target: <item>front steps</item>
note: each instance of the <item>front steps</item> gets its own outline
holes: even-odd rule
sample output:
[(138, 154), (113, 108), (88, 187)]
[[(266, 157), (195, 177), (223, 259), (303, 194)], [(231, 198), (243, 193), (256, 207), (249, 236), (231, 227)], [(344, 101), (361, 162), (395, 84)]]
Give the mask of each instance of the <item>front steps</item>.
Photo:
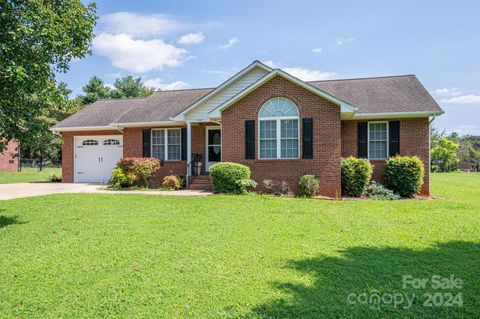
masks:
[(206, 190), (211, 191), (212, 189), (212, 183), (209, 175), (197, 175), (199, 176), (195, 176), (192, 182), (189, 187), (189, 189), (194, 190)]

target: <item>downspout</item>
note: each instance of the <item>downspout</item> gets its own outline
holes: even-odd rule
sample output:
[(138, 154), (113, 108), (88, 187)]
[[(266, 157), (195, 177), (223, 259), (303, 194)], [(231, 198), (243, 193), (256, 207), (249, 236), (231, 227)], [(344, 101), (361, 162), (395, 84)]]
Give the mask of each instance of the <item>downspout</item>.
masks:
[(428, 160), (429, 158), (428, 164), (429, 188), (429, 195), (431, 195), (431, 132), (432, 124), (436, 117), (436, 115), (433, 115), (431, 119), (429, 121), (429, 126), (428, 149)]

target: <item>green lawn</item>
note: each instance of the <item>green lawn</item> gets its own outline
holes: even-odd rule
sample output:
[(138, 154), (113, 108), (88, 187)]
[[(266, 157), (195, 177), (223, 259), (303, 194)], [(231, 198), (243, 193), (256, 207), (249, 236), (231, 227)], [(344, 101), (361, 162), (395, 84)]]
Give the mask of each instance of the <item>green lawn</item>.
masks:
[(39, 171), (35, 168), (22, 168), (22, 170), (18, 172), (0, 172), (0, 184), (14, 183), (27, 182), (33, 182), (46, 181), (54, 174), (61, 177), (61, 168), (45, 168), (41, 171)]
[[(79, 194), (46, 196), (0, 202), (0, 317), (9, 318), (394, 318), (477, 318), (480, 313), (480, 174), (455, 173), (433, 175), (433, 192), (444, 199), (424, 201), (405, 200), (393, 202), (367, 201), (330, 201), (253, 196), (233, 197), (223, 196), (188, 198), (139, 195), (97, 195)], [(453, 275), (463, 280), (462, 289), (433, 289), (430, 281), (424, 289), (402, 288), (402, 275), (424, 278)], [(349, 297), (364, 295), (416, 294), (410, 308), (406, 302), (395, 307), (387, 297), (380, 305), (347, 302)], [(464, 305), (444, 306), (450, 296), (460, 294)], [(424, 306), (428, 293), (437, 293), (436, 306)]]

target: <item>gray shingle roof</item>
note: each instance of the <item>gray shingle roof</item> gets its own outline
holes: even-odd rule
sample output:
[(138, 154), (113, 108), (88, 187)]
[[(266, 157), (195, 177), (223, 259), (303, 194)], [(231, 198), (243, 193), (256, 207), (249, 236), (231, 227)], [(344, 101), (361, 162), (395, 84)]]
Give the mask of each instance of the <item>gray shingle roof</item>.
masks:
[[(443, 111), (414, 75), (397, 76), (337, 80), (313, 81), (308, 83), (358, 108), (356, 114), (376, 113), (427, 112), (435, 113)], [(183, 90), (159, 91), (146, 98), (139, 98), (100, 100), (86, 107), (82, 110), (55, 125), (53, 129), (57, 128), (80, 127), (107, 126), (112, 123), (123, 123), (156, 122), (168, 121), (173, 117), (213, 90), (213, 88)]]
[(415, 75), (405, 75), (401, 76), (391, 76), (385, 77), (365, 78), (338, 80), (316, 81), (308, 83), (352, 105), (358, 108), (356, 114), (369, 113), (420, 112), (442, 112), (442, 110), (416, 77)]

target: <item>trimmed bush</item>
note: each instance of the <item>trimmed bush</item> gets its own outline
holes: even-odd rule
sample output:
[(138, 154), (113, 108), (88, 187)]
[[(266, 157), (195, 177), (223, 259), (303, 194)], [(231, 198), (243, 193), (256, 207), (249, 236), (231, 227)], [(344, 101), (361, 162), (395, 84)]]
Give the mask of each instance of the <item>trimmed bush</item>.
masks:
[(158, 171), (161, 165), (161, 161), (156, 158), (122, 158), (117, 164), (118, 167), (122, 169), (125, 174), (133, 174), (135, 177), (135, 181), (140, 183), (141, 186), (148, 188), (148, 182), (151, 177)]
[(386, 187), (390, 189), (395, 193), (403, 197), (412, 197), (419, 192), (423, 184), (424, 168), (423, 162), (416, 156), (397, 156), (389, 158), (386, 162), (386, 166), (383, 175)]
[(177, 190), (181, 188), (180, 182), (176, 175), (170, 175), (168, 176), (166, 176), (163, 178), (162, 187), (167, 189), (170, 190)]
[(346, 196), (353, 196), (358, 197), (362, 196), (366, 192), (366, 188), (369, 184), (372, 176), (373, 168), (372, 164), (370, 163), (368, 159), (358, 158), (351, 156), (341, 160), (341, 164), (342, 194)]
[(314, 197), (319, 186), (319, 182), (317, 178), (313, 175), (304, 175), (299, 178), (299, 182), (298, 187), (299, 185), (300, 196), (307, 197)]
[(237, 163), (227, 162), (221, 162), (211, 166), (209, 170), (210, 170), (210, 176), (212, 180), (213, 191), (217, 193), (232, 194), (245, 194), (247, 191), (247, 185), (239, 181), (244, 180), (250, 180), (250, 168), (246, 166)]
[(381, 184), (375, 181), (373, 181), (367, 188), (366, 193), (368, 198), (376, 200), (396, 200), (400, 198), (400, 196), (396, 194), (391, 190), (385, 187)]
[(125, 174), (121, 168), (119, 167), (118, 167), (113, 170), (112, 175), (109, 181), (109, 183), (114, 189), (128, 188), (132, 187), (136, 179), (135, 175), (132, 173)]
[(186, 177), (182, 175), (178, 176), (177, 175), (180, 184), (180, 188), (182, 189), (186, 187)]

